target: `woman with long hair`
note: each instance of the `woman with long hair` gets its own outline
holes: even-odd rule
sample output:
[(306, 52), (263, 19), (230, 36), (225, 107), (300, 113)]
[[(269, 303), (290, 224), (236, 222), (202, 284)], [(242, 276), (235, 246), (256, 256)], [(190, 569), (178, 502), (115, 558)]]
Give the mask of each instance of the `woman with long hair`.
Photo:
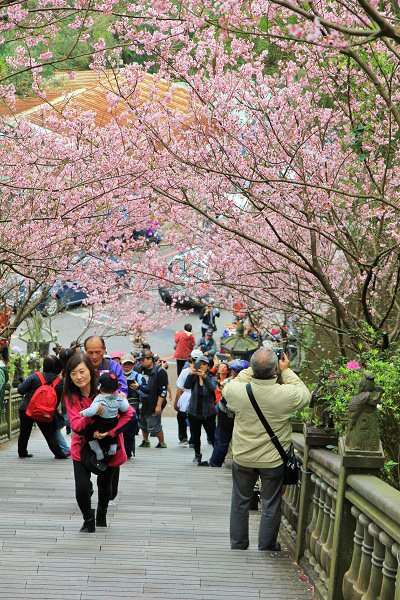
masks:
[(77, 352), (67, 362), (64, 373), (64, 397), (70, 425), (73, 432), (71, 444), (71, 456), (73, 460), (74, 470), (76, 499), (83, 516), (84, 522), (80, 531), (91, 533), (95, 531), (95, 527), (107, 527), (106, 518), (108, 503), (112, 496), (113, 479), (119, 466), (127, 460), (123, 437), (123, 430), (130, 422), (134, 414), (131, 405), (126, 412), (120, 413), (117, 425), (109, 431), (104, 433), (95, 432), (94, 437), (100, 440), (108, 436), (117, 437), (117, 451), (108, 462), (106, 470), (97, 475), (98, 498), (97, 513), (91, 506), (91, 495), (92, 491), (91, 478), (91, 472), (81, 460), (81, 441), (85, 442), (85, 428), (94, 422), (92, 418), (80, 416), (80, 412), (90, 406), (97, 393), (98, 380), (95, 369), (86, 354)]

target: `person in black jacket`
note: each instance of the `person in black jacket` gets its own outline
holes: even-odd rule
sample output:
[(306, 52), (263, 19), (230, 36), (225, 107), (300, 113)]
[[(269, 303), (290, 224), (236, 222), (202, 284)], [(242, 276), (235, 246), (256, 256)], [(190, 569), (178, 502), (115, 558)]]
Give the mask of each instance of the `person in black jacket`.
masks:
[(205, 336), (207, 329), (211, 329), (213, 333), (217, 330), (216, 321), (215, 322), (216, 317), (220, 317), (220, 313), (218, 309), (213, 307), (212, 303), (208, 302), (206, 306), (202, 307), (200, 312), (199, 317), (202, 323), (201, 325), (202, 337), (206, 337)]
[(201, 430), (202, 425), (207, 433), (207, 437), (213, 447), (215, 442), (216, 412), (215, 390), (217, 383), (216, 379), (209, 370), (209, 361), (207, 357), (202, 356), (191, 365), (191, 372), (186, 379), (184, 386), (185, 389), (191, 389), (191, 396), (187, 412), (188, 412), (192, 442), (194, 446), (195, 455), (193, 462), (200, 464), (202, 458), (201, 449)]
[[(33, 373), (24, 380), (18, 387), (18, 391), (23, 397), (19, 407), (20, 429), (20, 433), (18, 439), (18, 452), (19, 458), (30, 458), (34, 455), (28, 453), (28, 444), (33, 425), (35, 421), (45, 438), (49, 448), (57, 459), (66, 459), (67, 457), (61, 450), (56, 440), (55, 433), (55, 428), (52, 422), (46, 422), (36, 421), (27, 415), (26, 411), (30, 401), (35, 391), (42, 385), (37, 375)], [(43, 363), (43, 371), (42, 373), (46, 383), (51, 384), (61, 372), (62, 368), (62, 364), (56, 356), (45, 356)], [(61, 379), (55, 388), (58, 400), (60, 403), (63, 386)]]
[(147, 392), (141, 396), (142, 404), (139, 422), (139, 426), (142, 432), (143, 440), (139, 447), (146, 448), (150, 448), (149, 434), (158, 438), (158, 443), (155, 448), (167, 448), (164, 438), (164, 433), (162, 428), (161, 417), (162, 411), (165, 407), (167, 402), (166, 398), (168, 390), (168, 376), (164, 368), (160, 368), (155, 362), (153, 353), (149, 350), (142, 350), (138, 357), (140, 361), (141, 365), (138, 370), (143, 376), (147, 385)]

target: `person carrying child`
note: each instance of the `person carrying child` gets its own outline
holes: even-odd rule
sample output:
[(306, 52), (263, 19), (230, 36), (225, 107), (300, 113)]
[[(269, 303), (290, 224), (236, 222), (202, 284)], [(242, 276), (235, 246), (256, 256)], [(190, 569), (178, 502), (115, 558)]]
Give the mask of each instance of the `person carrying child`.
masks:
[[(87, 436), (90, 448), (96, 453), (96, 459), (101, 462), (105, 457), (105, 453), (109, 456), (115, 455), (117, 451), (117, 438), (113, 437), (109, 439), (105, 438), (100, 441), (93, 438), (93, 432), (105, 433), (116, 427), (118, 420), (118, 411), (125, 413), (129, 408), (129, 403), (124, 394), (118, 393), (119, 384), (117, 376), (113, 373), (102, 373), (99, 379), (99, 386), (100, 392), (95, 398), (89, 407), (79, 412), (80, 416), (94, 418), (94, 423), (84, 432)], [(101, 416), (97, 415), (100, 403), (103, 409)]]

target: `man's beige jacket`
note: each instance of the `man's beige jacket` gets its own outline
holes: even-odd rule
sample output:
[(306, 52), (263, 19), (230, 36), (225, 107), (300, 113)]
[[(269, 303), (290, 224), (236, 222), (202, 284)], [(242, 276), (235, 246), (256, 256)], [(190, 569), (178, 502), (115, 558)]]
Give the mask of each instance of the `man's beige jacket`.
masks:
[(232, 448), (233, 458), (236, 463), (243, 466), (257, 468), (273, 468), (282, 464), (282, 460), (255, 411), (246, 392), (246, 383), (250, 383), (256, 400), (269, 424), (285, 450), (289, 449), (292, 433), (292, 429), (290, 419), (293, 414), (309, 404), (311, 396), (306, 386), (294, 372), (289, 368), (282, 372), (283, 385), (276, 384), (276, 378), (268, 380), (253, 379), (252, 374), (252, 368), (244, 369), (234, 380), (225, 385), (223, 395), (227, 402), (227, 407), (235, 413), (235, 418), (232, 441)]

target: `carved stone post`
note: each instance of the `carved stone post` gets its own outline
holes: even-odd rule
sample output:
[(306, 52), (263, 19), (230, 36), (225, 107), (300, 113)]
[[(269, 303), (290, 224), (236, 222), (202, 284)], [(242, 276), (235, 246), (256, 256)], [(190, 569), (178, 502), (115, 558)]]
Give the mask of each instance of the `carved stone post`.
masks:
[(311, 473), (308, 469), (309, 455), (310, 448), (324, 447), (331, 444), (336, 445), (338, 437), (332, 429), (329, 430), (304, 424), (303, 431), (305, 438), (305, 442), (302, 469), (299, 508), (297, 527), (296, 548), (295, 556), (298, 562), (303, 556), (306, 546), (306, 535), (309, 512), (312, 501), (313, 503), (314, 487), (311, 478)]

